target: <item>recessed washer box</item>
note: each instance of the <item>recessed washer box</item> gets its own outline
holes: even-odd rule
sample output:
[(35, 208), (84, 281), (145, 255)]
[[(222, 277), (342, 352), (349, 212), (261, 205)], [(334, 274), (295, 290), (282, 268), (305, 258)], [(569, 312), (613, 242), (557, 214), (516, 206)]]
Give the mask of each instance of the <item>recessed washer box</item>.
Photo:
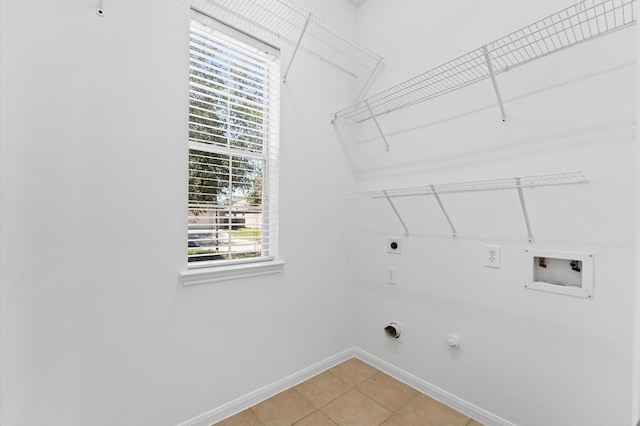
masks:
[(593, 274), (593, 257), (591, 253), (534, 249), (525, 249), (524, 282), (525, 288), (530, 289), (585, 298), (593, 298), (594, 281)]

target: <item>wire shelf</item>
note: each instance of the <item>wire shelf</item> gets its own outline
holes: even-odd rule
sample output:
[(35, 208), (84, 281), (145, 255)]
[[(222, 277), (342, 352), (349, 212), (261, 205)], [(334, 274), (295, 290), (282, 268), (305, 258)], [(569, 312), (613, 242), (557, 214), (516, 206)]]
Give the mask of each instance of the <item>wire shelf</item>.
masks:
[(350, 198), (358, 199), (367, 198), (391, 198), (413, 196), (480, 191), (490, 190), (513, 189), (532, 187), (585, 183), (588, 181), (581, 171), (554, 174), (518, 177), (456, 183), (440, 184), (394, 189), (363, 192), (352, 194)]
[(457, 237), (457, 231), (439, 195), (447, 193), (456, 193), (476, 191), (511, 189), (517, 191), (527, 232), (527, 241), (533, 244), (534, 238), (523, 191), (524, 187), (534, 187), (571, 184), (586, 183), (588, 179), (579, 171), (554, 174), (520, 177), (434, 185), (357, 193), (351, 195), (351, 199), (374, 198), (386, 199), (404, 230), (405, 236), (410, 236), (408, 228), (393, 200), (397, 197), (402, 197), (432, 195), (436, 201), (450, 227), (452, 236)]
[(635, 22), (633, 0), (585, 0), (567, 8), (472, 51), (395, 86), (371, 96), (357, 103), (336, 113), (334, 118), (342, 118), (360, 122), (425, 101), (488, 78), (512, 68), (627, 26)]
[(200, 0), (194, 2), (194, 9), (202, 11), (212, 17), (253, 36), (271, 41), (274, 36), (287, 42), (350, 74), (355, 77), (374, 70), (382, 59), (379, 55), (360, 45), (329, 24), (289, 0)]

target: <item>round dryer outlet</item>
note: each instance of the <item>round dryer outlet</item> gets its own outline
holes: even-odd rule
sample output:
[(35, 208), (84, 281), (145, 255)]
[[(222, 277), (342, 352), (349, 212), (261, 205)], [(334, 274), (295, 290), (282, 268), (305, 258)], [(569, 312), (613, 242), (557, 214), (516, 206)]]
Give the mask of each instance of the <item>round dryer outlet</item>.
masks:
[(393, 254), (401, 254), (402, 252), (402, 239), (400, 238), (388, 238), (387, 241), (387, 252)]

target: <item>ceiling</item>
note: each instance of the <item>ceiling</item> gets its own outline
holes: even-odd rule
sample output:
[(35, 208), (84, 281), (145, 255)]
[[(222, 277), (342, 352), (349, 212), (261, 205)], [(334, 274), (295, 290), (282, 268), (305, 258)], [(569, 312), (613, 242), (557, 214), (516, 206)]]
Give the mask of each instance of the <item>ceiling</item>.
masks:
[(363, 4), (366, 0), (347, 0), (348, 2), (356, 7), (357, 7)]

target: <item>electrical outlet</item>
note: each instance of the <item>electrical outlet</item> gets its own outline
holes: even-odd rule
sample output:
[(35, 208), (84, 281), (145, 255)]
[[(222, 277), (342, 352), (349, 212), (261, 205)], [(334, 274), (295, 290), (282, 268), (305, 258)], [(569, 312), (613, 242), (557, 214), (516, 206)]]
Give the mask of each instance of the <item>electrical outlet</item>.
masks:
[(501, 247), (493, 245), (485, 245), (485, 266), (489, 267), (500, 268), (501, 260)]
[(391, 285), (395, 285), (397, 284), (396, 277), (396, 267), (391, 266), (387, 266), (387, 271), (386, 269), (387, 274), (387, 278), (386, 282)]

